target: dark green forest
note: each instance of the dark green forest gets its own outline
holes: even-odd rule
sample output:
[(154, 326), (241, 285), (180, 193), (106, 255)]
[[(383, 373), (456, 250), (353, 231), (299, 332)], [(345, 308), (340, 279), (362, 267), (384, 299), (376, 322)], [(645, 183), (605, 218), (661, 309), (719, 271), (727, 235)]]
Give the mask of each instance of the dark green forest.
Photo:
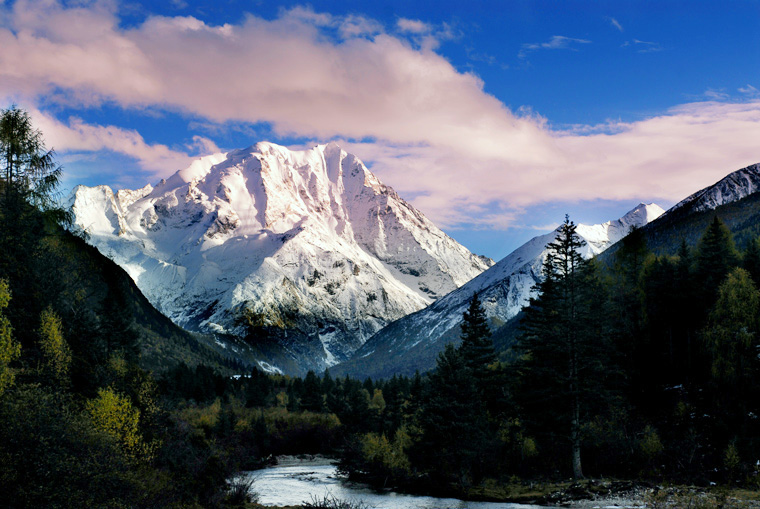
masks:
[(760, 417), (760, 241), (742, 229), (742, 252), (736, 249), (732, 234), (716, 215), (705, 223), (698, 240), (679, 239), (677, 251), (653, 254), (642, 230), (632, 230), (603, 264), (577, 255), (581, 242), (567, 218), (550, 250), (536, 297), (510, 328), (513, 338), (496, 351), (482, 306), (475, 294), (464, 317), (459, 346), (447, 345), (431, 374), (372, 381), (310, 372), (303, 378), (267, 374), (221, 355), (170, 322), (148, 304), (123, 271), (65, 228), (70, 217), (55, 204), (61, 170), (25, 111), (11, 108), (0, 116), (0, 501), (2, 507), (242, 507), (249, 503), (241, 486), (229, 483), (237, 472), (261, 467), (280, 454), (322, 454), (339, 458), (342, 474), (377, 487), (487, 499), (496, 487), (512, 484), (600, 477), (759, 489)]

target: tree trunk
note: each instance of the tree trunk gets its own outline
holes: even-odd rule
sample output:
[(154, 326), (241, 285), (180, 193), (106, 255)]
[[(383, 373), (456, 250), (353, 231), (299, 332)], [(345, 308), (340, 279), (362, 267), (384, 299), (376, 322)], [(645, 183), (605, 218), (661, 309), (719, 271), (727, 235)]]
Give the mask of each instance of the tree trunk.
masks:
[(572, 419), (571, 426), (572, 458), (573, 476), (576, 480), (584, 478), (582, 471), (581, 458), (580, 416), (579, 403), (576, 395), (573, 399)]

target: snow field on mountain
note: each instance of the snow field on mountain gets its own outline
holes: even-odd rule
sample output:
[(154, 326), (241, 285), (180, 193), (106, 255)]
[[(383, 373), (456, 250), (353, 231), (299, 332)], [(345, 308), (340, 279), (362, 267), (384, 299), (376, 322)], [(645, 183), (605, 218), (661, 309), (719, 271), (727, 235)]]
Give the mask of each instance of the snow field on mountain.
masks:
[(271, 143), (260, 143), (250, 148), (204, 157), (153, 187), (115, 193), (108, 187), (77, 187), (69, 198), (77, 228), (86, 231), (92, 244), (124, 268), (152, 303), (178, 324), (194, 330), (243, 336), (242, 315), (253, 316), (263, 325), (282, 329), (286, 337), (290, 326), (320, 341), (324, 351), (319, 365), (328, 366), (344, 359), (387, 323), (420, 309), (478, 275), (492, 264), (455, 242), (379, 180), (359, 160), (332, 143), (297, 152)]

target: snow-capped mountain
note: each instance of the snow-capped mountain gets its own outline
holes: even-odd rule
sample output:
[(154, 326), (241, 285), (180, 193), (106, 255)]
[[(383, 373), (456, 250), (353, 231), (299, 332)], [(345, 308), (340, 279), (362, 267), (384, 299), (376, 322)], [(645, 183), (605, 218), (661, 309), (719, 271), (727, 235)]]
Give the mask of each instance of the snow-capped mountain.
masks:
[(686, 198), (668, 210), (668, 213), (681, 209), (697, 212), (714, 209), (719, 206), (740, 200), (745, 197), (760, 190), (760, 162), (731, 173), (713, 185), (699, 191)]
[(382, 183), (354, 156), (332, 143), (297, 152), (271, 143), (260, 143), (250, 148), (202, 158), (153, 187), (113, 192), (108, 186), (76, 187), (69, 200), (76, 227), (88, 233), (90, 243), (125, 269), (152, 304), (182, 327), (221, 335), (246, 336), (266, 356), (269, 369), (294, 372), (324, 368), (344, 359), (386, 324), (429, 305), (490, 267), (494, 261), (470, 253)]
[[(423, 370), (433, 368), (437, 354), (448, 340), (458, 337), (458, 326), (473, 294), (477, 293), (492, 324), (497, 326), (517, 315), (524, 306), (528, 304), (532, 287), (542, 278), (542, 267), (547, 254), (546, 245), (556, 239), (557, 230), (550, 233), (533, 238), (477, 277), (434, 303), (425, 309), (394, 322), (369, 339), (354, 355), (350, 361), (338, 367), (338, 373), (348, 372), (358, 376), (385, 376), (392, 372), (413, 373), (415, 369)], [(657, 204), (641, 204), (619, 219), (596, 225), (577, 225), (577, 233), (586, 242), (581, 250), (584, 257), (589, 258), (598, 254), (625, 236), (633, 226), (640, 227), (654, 220), (664, 212)]]

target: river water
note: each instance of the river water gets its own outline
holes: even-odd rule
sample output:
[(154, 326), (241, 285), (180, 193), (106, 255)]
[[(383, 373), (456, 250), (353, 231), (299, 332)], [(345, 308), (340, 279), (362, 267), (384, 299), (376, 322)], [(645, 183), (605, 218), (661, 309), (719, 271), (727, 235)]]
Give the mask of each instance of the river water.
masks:
[(411, 495), (388, 492), (379, 493), (355, 483), (344, 483), (337, 477), (336, 468), (329, 460), (321, 459), (301, 461), (293, 457), (280, 461), (277, 466), (241, 474), (245, 477), (254, 479), (253, 489), (259, 494), (259, 502), (266, 506), (279, 506), (296, 505), (312, 501), (314, 497), (321, 499), (327, 495), (338, 499), (364, 502), (369, 508), (380, 509), (524, 509), (540, 507), (521, 504), (478, 502), (467, 502), (455, 499)]

